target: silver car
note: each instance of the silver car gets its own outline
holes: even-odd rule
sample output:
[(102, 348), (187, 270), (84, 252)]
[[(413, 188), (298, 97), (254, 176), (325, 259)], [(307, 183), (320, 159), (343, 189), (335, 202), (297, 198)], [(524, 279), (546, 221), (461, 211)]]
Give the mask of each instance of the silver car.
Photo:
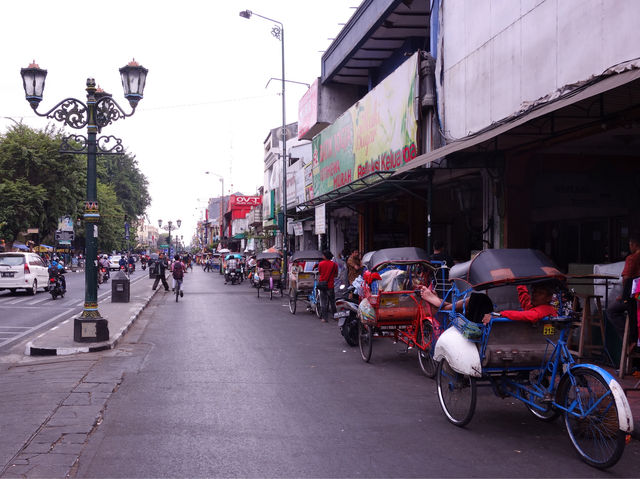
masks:
[(44, 261), (36, 253), (14, 252), (9, 252), (5, 253), (0, 253), (0, 290), (7, 289), (14, 293), (17, 289), (24, 289), (30, 294), (35, 295), (39, 287), (45, 291), (48, 289), (48, 269)]

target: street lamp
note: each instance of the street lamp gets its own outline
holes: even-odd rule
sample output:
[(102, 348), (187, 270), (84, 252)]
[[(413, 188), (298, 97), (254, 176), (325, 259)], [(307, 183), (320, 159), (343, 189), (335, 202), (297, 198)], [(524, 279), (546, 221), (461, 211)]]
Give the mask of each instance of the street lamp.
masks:
[(159, 228), (163, 229), (168, 232), (168, 239), (167, 243), (168, 247), (168, 256), (171, 257), (171, 245), (172, 247), (171, 238), (171, 231), (177, 229), (179, 229), (181, 225), (181, 220), (179, 219), (176, 221), (177, 227), (173, 227), (173, 221), (169, 220), (164, 228), (162, 226), (163, 221), (162, 219), (158, 219), (158, 224)]
[(284, 269), (283, 267), (285, 282), (287, 277), (288, 259), (288, 242), (287, 219), (287, 175), (286, 124), (286, 116), (285, 85), (287, 81), (285, 77), (285, 61), (284, 38), (284, 31), (283, 24), (278, 21), (258, 14), (249, 10), (245, 10), (238, 13), (242, 17), (248, 19), (254, 16), (276, 23), (271, 30), (272, 35), (281, 42), (281, 51), (282, 73), (281, 79), (282, 87), (282, 139), (283, 181), (282, 191), (283, 219), (284, 228), (283, 229), (283, 243)]
[(87, 103), (74, 98), (66, 98), (45, 113), (39, 113), (37, 109), (42, 99), (47, 71), (41, 68), (34, 62), (20, 71), (27, 100), (35, 113), (39, 116), (56, 120), (74, 129), (82, 129), (87, 126), (87, 136), (79, 135), (69, 135), (62, 138), (60, 152), (87, 155), (87, 184), (84, 214), (85, 226), (85, 256), (86, 260), (85, 275), (85, 296), (83, 312), (80, 316), (74, 319), (74, 342), (92, 342), (107, 341), (109, 337), (108, 322), (98, 312), (97, 283), (97, 247), (98, 231), (97, 224), (100, 218), (97, 196), (97, 177), (96, 164), (97, 154), (110, 155), (117, 155), (125, 153), (120, 139), (110, 135), (97, 137), (103, 128), (113, 122), (133, 115), (139, 102), (142, 98), (148, 71), (134, 60), (120, 69), (124, 95), (133, 110), (127, 114), (110, 95), (97, 88), (93, 77), (86, 80)]
[(219, 229), (219, 243), (221, 246), (222, 240), (223, 218), (223, 213), (224, 205), (223, 207), (224, 199), (224, 178), (220, 175), (212, 172), (206, 171), (205, 174), (213, 175), (218, 177), (221, 183), (221, 189), (220, 206)]

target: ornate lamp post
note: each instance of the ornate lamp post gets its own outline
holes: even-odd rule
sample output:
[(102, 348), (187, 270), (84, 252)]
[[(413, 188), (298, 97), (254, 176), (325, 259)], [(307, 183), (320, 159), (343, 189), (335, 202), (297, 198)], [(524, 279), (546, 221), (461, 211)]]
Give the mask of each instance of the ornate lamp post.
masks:
[(273, 26), (271, 32), (274, 37), (281, 41), (282, 83), (282, 157), (283, 180), (282, 191), (283, 221), (284, 225), (283, 232), (283, 249), (284, 263), (283, 267), (285, 282), (288, 277), (287, 271), (288, 265), (288, 242), (287, 219), (287, 175), (286, 124), (286, 117), (285, 84), (287, 81), (285, 77), (285, 61), (284, 38), (284, 31), (283, 24), (276, 20), (258, 14), (249, 10), (239, 12), (239, 15), (244, 18), (249, 19), (254, 16), (276, 23), (277, 25)]
[(172, 245), (171, 240), (171, 231), (175, 229), (179, 229), (181, 225), (181, 221), (179, 218), (176, 222), (177, 226), (175, 228), (173, 225), (173, 221), (169, 220), (167, 224), (163, 229), (162, 225), (163, 221), (162, 219), (158, 219), (158, 224), (160, 229), (161, 228), (168, 232), (168, 242), (167, 240), (168, 248), (168, 255), (170, 258), (171, 254), (171, 249)]
[(85, 275), (85, 293), (84, 308), (80, 317), (74, 319), (74, 342), (92, 342), (107, 341), (109, 337), (108, 322), (98, 312), (97, 283), (97, 255), (98, 223), (100, 218), (97, 197), (97, 183), (96, 162), (97, 154), (108, 154), (115, 155), (125, 153), (121, 140), (111, 135), (96, 137), (102, 128), (116, 121), (133, 115), (139, 102), (142, 98), (148, 70), (134, 61), (119, 69), (125, 95), (133, 111), (126, 113), (110, 95), (96, 88), (96, 82), (92, 77), (86, 80), (87, 103), (74, 98), (66, 98), (45, 113), (39, 113), (37, 109), (42, 99), (47, 70), (42, 69), (34, 62), (21, 71), (26, 98), (35, 113), (39, 116), (56, 120), (74, 129), (87, 128), (87, 136), (79, 135), (70, 135), (63, 138), (60, 151), (67, 153), (87, 154), (87, 186), (84, 216), (85, 224), (85, 256), (86, 260)]

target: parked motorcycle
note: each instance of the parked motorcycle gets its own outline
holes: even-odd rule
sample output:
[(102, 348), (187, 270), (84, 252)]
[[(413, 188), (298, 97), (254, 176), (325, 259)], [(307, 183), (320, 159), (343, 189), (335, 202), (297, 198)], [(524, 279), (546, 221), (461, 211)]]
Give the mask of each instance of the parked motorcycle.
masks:
[(338, 324), (341, 333), (347, 343), (351, 346), (358, 346), (358, 315), (359, 298), (355, 293), (355, 286), (346, 287), (344, 285), (340, 286), (339, 296), (336, 300), (336, 312), (333, 317), (338, 320)]

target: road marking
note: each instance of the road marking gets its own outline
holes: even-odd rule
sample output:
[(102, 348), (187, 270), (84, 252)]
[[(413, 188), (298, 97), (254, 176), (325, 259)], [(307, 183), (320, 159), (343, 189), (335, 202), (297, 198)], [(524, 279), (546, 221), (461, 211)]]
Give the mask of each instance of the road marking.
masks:
[(0, 348), (8, 344), (18, 340), (51, 323), (57, 320), (61, 317), (68, 314), (75, 310), (72, 308), (68, 308), (68, 309), (48, 320), (33, 327), (27, 329), (23, 332), (15, 336), (0, 343)]

